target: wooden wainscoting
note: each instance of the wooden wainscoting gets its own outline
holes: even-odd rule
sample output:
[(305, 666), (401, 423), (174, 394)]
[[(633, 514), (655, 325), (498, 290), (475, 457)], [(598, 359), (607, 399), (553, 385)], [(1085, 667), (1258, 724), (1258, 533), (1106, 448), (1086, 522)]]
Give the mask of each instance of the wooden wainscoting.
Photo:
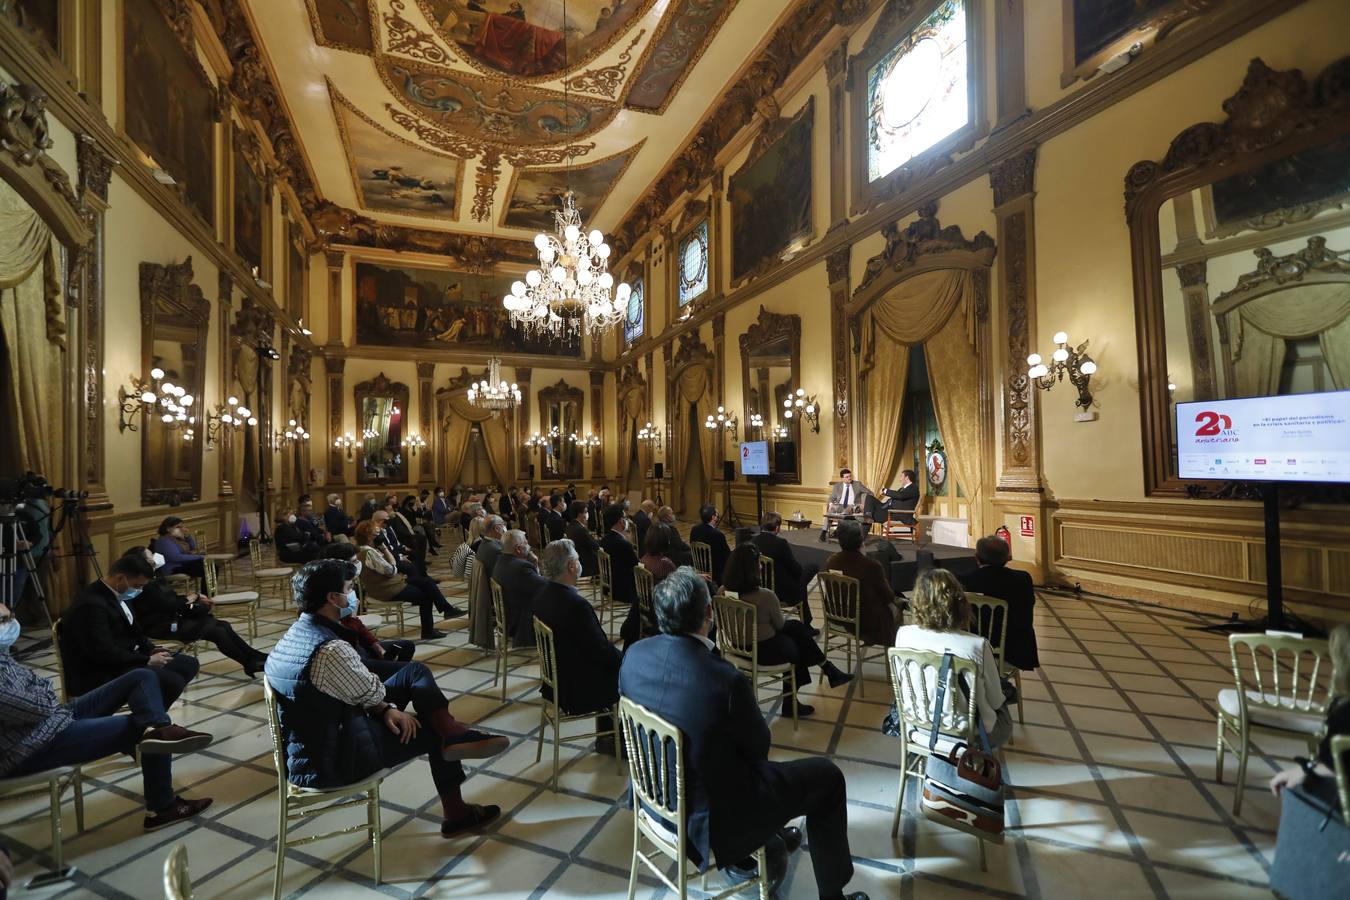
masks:
[[(1264, 533), (1260, 506), (1254, 503), (1192, 502), (1131, 502), (1064, 500), (1052, 503), (1053, 566), (1057, 580), (1076, 582), (1091, 590), (1188, 609), (1245, 616), (1255, 600), (1258, 611), (1264, 609), (1265, 587)], [(1282, 511), (1281, 519), (1284, 596), (1291, 609), (1306, 618), (1333, 621), (1350, 620), (1350, 516), (1341, 508), (1324, 507)]]

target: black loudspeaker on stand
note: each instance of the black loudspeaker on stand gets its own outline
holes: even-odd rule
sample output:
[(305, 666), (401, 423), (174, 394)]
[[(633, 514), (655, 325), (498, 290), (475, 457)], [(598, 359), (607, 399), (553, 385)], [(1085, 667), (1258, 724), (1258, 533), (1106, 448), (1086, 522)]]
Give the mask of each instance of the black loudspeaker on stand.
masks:
[(664, 504), (662, 492), (662, 487), (664, 476), (664, 466), (662, 462), (654, 462), (653, 467), (653, 472), (655, 484), (656, 503), (660, 506)]
[(723, 526), (734, 529), (740, 527), (741, 523), (733, 505), (731, 490), (735, 475), (735, 462), (723, 460), (723, 473), (725, 484), (725, 500), (724, 507), (720, 516), (720, 521)]

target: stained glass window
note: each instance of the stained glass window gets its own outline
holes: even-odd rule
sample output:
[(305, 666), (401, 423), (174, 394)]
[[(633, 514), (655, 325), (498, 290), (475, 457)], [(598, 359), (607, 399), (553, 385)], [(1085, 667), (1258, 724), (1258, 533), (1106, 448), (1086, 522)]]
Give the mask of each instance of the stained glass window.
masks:
[(679, 283), (678, 287), (679, 305), (683, 307), (706, 292), (709, 286), (709, 268), (708, 264), (709, 238), (709, 222), (705, 220), (687, 234), (680, 243), (678, 257), (678, 271)]
[(632, 282), (624, 326), (624, 337), (626, 345), (631, 345), (642, 337), (644, 331), (645, 315), (644, 282), (639, 277)]
[(868, 149), (868, 183), (885, 176), (966, 125), (971, 117), (967, 83), (968, 69), (965, 0), (947, 0), (867, 71)]

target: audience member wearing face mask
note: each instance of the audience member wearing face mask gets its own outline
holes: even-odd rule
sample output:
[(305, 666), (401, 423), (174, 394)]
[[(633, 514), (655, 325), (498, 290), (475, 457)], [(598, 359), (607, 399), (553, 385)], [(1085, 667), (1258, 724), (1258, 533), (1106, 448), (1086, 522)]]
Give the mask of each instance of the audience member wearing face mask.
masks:
[(158, 679), (165, 708), (171, 706), (199, 670), (198, 660), (190, 656), (157, 648), (135, 619), (133, 603), (154, 574), (151, 562), (141, 553), (120, 557), (111, 564), (106, 575), (86, 587), (60, 621), (60, 647), (65, 673), (67, 693), (72, 697), (84, 694), (133, 669), (149, 668)]
[(185, 595), (178, 594), (172, 584), (161, 575), (164, 559), (142, 547), (133, 547), (124, 555), (139, 555), (149, 560), (157, 572), (131, 604), (135, 620), (148, 637), (163, 640), (174, 640), (183, 642), (208, 641), (215, 645), (225, 656), (238, 663), (251, 679), (262, 669), (267, 655), (252, 647), (234, 631), (229, 623), (216, 618), (213, 613), (213, 598), (198, 593), (194, 585)]
[(204, 569), (203, 556), (197, 552), (195, 541), (187, 531), (181, 518), (169, 516), (162, 521), (158, 529), (158, 535), (152, 543), (152, 550), (165, 558), (165, 575), (182, 574), (197, 578), (204, 578)]
[(316, 541), (299, 526), (299, 518), (293, 509), (287, 506), (277, 508), (275, 520), (274, 536), (277, 558), (284, 563), (301, 564), (320, 557), (322, 545)]
[[(412, 660), (415, 653), (416, 643), (406, 639), (394, 639), (380, 640), (365, 626), (357, 612), (359, 601), (354, 588), (348, 606), (343, 609), (339, 623), (344, 630), (344, 636), (366, 663), (368, 669), (382, 678), (386, 678), (395, 673), (401, 665)], [(356, 568), (358, 582), (361, 574), (362, 563), (356, 559), (357, 551), (355, 545), (344, 543), (335, 543), (324, 549), (324, 558), (352, 562)]]
[[(20, 625), (5, 605), (0, 604), (0, 778), (16, 777), (89, 762), (119, 753), (139, 754), (146, 810), (143, 826), (149, 832), (199, 814), (213, 803), (210, 798), (186, 800), (173, 793), (170, 755), (200, 750), (212, 743), (213, 736), (172, 724), (155, 677), (147, 668), (132, 669), (66, 704), (60, 704), (50, 682), (14, 659), (9, 651), (20, 635)], [(130, 715), (114, 715), (124, 704), (131, 709)]]

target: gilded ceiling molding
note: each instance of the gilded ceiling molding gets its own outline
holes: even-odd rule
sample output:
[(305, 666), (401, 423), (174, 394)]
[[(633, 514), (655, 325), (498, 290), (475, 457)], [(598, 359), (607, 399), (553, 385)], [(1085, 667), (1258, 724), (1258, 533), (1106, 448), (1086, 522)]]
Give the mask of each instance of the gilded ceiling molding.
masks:
[(372, 56), (375, 48), (370, 9), (370, 0), (304, 0), (316, 45)]
[(683, 193), (693, 190), (711, 178), (716, 169), (715, 154), (743, 128), (752, 122), (765, 97), (773, 95), (793, 70), (836, 26), (853, 24), (866, 10), (868, 0), (802, 0), (784, 24), (775, 31), (759, 55), (745, 70), (745, 74), (725, 92), (720, 102), (704, 117), (702, 125), (644, 196), (639, 199), (621, 224), (613, 230), (611, 242), (620, 258), (634, 246), (637, 239), (655, 225)]
[(629, 64), (632, 59), (631, 53), (646, 32), (644, 28), (636, 34), (628, 47), (623, 50), (615, 64), (588, 70), (576, 76), (564, 80), (564, 85), (572, 90), (594, 93), (607, 98), (612, 99), (616, 97), (621, 86)]
[[(459, 51), (459, 59), (491, 78), (521, 83), (537, 83), (551, 81), (589, 64), (621, 40), (634, 24), (646, 16), (656, 0), (629, 0), (625, 3), (609, 4), (611, 15), (602, 35), (599, 25), (589, 34), (567, 40), (566, 45), (557, 47), (549, 60), (505, 65), (495, 64), (482, 58), (476, 40), (468, 39), (482, 33), (488, 25), (488, 13), (479, 10), (451, 11), (448, 15), (438, 16), (436, 7), (431, 0), (414, 0), (439, 37)], [(402, 0), (392, 0), (401, 10)], [(549, 6), (560, 7), (560, 2)]]
[(384, 13), (382, 17), (386, 31), (386, 39), (384, 48), (387, 52), (399, 54), (411, 59), (438, 65), (448, 65), (458, 60), (457, 56), (451, 53), (432, 35), (418, 29), (416, 25), (401, 15), (406, 7), (402, 0), (390, 0), (391, 10)]
[[(394, 123), (414, 133), (419, 139), (433, 146), (466, 159), (484, 153), (488, 146), (433, 127), (424, 123), (390, 103), (386, 103), (385, 108)], [(507, 162), (514, 166), (555, 165), (583, 156), (595, 149), (595, 142), (574, 144), (565, 147), (511, 148), (496, 148)]]
[(500, 173), (500, 153), (495, 150), (486, 150), (479, 164), (476, 177), (476, 189), (471, 214), (476, 221), (490, 220), (495, 197), (495, 192)]
[(602, 207), (646, 142), (645, 136), (636, 145), (602, 158), (576, 165), (558, 168), (532, 167), (522, 172), (529, 164), (518, 157), (507, 156), (513, 167), (512, 176), (505, 195), (506, 202), (497, 223), (504, 227), (524, 227), (518, 224), (513, 226), (507, 220), (511, 212), (511, 202), (516, 193), (522, 174), (557, 174), (559, 185), (581, 185), (589, 170), (622, 160), (617, 170), (604, 175), (603, 191), (597, 195), (580, 189), (577, 193), (577, 203), (589, 217)]
[[(426, 125), (409, 114), (402, 111), (391, 103), (386, 103), (385, 108), (395, 123), (412, 132), (421, 140), (430, 145), (466, 159), (476, 156), (482, 151), (480, 146), (461, 137)], [(333, 89), (330, 83), (330, 91)]]
[(310, 217), (318, 237), (332, 245), (344, 245), (443, 255), (449, 257), (451, 266), (465, 272), (476, 274), (488, 273), (498, 262), (516, 262), (529, 263), (538, 259), (532, 242), (502, 238), (436, 231), (380, 223), (357, 212), (326, 201), (320, 201)]
[(674, 0), (663, 17), (652, 40), (644, 51), (625, 98), (625, 106), (638, 111), (659, 114), (664, 112), (739, 0)]

